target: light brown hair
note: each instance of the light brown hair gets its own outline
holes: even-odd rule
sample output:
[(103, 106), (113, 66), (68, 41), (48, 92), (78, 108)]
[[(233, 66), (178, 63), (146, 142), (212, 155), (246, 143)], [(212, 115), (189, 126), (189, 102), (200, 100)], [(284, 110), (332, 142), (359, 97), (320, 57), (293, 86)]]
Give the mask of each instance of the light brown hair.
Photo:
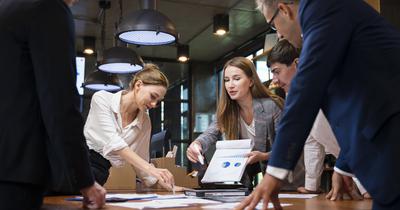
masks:
[[(239, 121), (239, 111), (240, 107), (236, 101), (231, 99), (228, 94), (226, 89), (224, 88), (220, 95), (217, 110), (217, 119), (218, 127), (225, 135), (226, 139), (238, 139)], [(238, 68), (242, 70), (249, 79), (253, 81), (253, 85), (250, 87), (250, 91), (253, 98), (271, 98), (281, 109), (283, 106), (283, 100), (277, 96), (274, 95), (262, 84), (260, 79), (257, 74), (254, 64), (248, 59), (244, 57), (236, 57), (226, 62), (226, 63), (223, 69), (224, 73), (228, 66), (233, 66)]]
[(137, 72), (129, 84), (129, 90), (133, 90), (135, 83), (140, 80), (146, 85), (159, 85), (164, 87), (167, 89), (169, 85), (169, 82), (167, 78), (164, 73), (161, 72), (159, 68), (156, 64), (148, 63), (147, 63), (141, 71)]

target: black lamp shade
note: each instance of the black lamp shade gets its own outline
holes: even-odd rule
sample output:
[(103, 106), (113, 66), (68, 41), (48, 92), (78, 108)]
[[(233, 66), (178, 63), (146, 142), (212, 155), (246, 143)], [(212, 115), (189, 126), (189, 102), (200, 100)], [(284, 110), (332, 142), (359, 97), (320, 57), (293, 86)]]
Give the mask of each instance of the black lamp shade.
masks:
[(177, 34), (176, 29), (174, 25), (170, 19), (161, 13), (156, 10), (152, 9), (144, 9), (132, 13), (122, 20), (118, 28), (116, 36), (122, 41), (130, 44), (141, 45), (166, 45), (175, 42), (177, 38)]
[(214, 16), (213, 21), (213, 33), (217, 35), (223, 35), (229, 31), (229, 15), (227, 14), (218, 14)]
[(136, 72), (143, 69), (143, 61), (141, 57), (133, 50), (126, 47), (121, 47), (117, 46), (108, 49), (103, 52), (103, 59), (99, 63), (98, 69), (105, 72), (114, 73), (131, 73)]
[(85, 80), (84, 84), (83, 85), (84, 88), (96, 91), (100, 90), (104, 90), (108, 91), (113, 92), (121, 90), (123, 86), (121, 81), (120, 81), (116, 75), (96, 70), (90, 74), (88, 76)]
[(178, 45), (177, 50), (177, 57), (178, 61), (183, 62), (185, 62), (189, 60), (189, 45)]
[(89, 55), (93, 54), (95, 51), (95, 37), (90, 36), (87, 36), (83, 37), (83, 53)]

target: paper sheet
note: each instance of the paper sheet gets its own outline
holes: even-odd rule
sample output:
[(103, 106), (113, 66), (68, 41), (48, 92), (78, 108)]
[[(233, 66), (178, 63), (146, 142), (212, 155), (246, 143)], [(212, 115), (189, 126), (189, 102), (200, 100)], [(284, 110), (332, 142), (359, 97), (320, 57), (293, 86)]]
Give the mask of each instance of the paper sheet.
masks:
[(288, 198), (303, 199), (308, 199), (313, 198), (319, 195), (320, 194), (279, 194), (279, 198)]
[(245, 140), (231, 140), (217, 141), (216, 150), (201, 182), (203, 183), (226, 182), (238, 182), (241, 180), (247, 161), (247, 154), (252, 150), (253, 144), (249, 138)]
[[(202, 206), (203, 209), (232, 209), (239, 205), (241, 203), (237, 202), (235, 203), (225, 203), (216, 205), (212, 205)], [(285, 203), (281, 203), (282, 208), (283, 207), (291, 206), (294, 204)], [(261, 202), (256, 206), (256, 209), (262, 209), (263, 205)], [(268, 209), (273, 209), (273, 204), (271, 203), (268, 204)]]
[[(156, 194), (106, 194), (106, 202), (110, 202), (114, 200), (138, 200), (151, 199), (155, 199), (159, 196)], [(80, 196), (76, 196), (71, 198), (67, 198), (64, 200), (71, 201), (82, 201), (84, 197)]]
[(176, 199), (189, 198), (189, 197), (182, 193), (183, 194), (169, 195), (157, 195), (157, 198), (153, 198), (156, 200), (169, 199)]
[(123, 207), (136, 209), (153, 208), (178, 208), (185, 207), (189, 206), (186, 204), (182, 204), (172, 203), (166, 202), (169, 200), (153, 200), (155, 201), (137, 202), (132, 202), (116, 203), (110, 204), (108, 205)]
[(203, 199), (195, 198), (184, 198), (182, 199), (167, 199), (157, 200), (142, 202), (128, 202), (122, 203), (108, 204), (110, 205), (122, 207), (133, 208), (137, 209), (152, 208), (174, 208), (187, 207), (191, 204), (220, 204), (220, 202)]
[(156, 198), (159, 196), (156, 194), (108, 194), (107, 193), (106, 198), (119, 198), (131, 200), (142, 199), (147, 199)]

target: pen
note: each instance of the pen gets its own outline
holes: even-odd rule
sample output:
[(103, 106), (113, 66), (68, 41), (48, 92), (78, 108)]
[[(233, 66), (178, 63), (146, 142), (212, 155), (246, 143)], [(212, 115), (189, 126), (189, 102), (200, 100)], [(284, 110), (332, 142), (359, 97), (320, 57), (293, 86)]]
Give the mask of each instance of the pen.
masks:
[(173, 195), (175, 195), (175, 185), (173, 183), (172, 186)]
[(198, 159), (201, 165), (204, 165), (204, 157), (201, 155), (200, 150), (197, 144), (194, 144), (194, 148), (198, 151), (199, 155), (198, 154)]

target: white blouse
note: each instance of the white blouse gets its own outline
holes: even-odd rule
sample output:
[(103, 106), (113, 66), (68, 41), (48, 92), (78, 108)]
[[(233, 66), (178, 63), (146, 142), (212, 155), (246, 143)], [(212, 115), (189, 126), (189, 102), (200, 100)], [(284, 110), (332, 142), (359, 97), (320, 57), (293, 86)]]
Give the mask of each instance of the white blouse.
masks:
[(252, 139), (254, 142), (255, 134), (255, 130), (254, 117), (250, 125), (247, 124), (241, 116), (240, 117), (240, 138), (243, 139)]
[[(94, 94), (91, 101), (90, 109), (84, 129), (84, 135), (85, 135), (88, 147), (100, 154), (109, 161), (113, 166), (120, 167), (125, 164), (125, 160), (114, 152), (122, 149), (128, 147), (146, 161), (149, 161), (149, 147), (151, 131), (151, 125), (149, 116), (146, 112), (140, 111), (139, 112), (135, 120), (125, 127), (122, 127), (122, 120), (120, 110), (120, 103), (123, 92), (111, 93), (104, 91), (99, 91)], [(152, 178), (142, 172), (135, 169), (138, 174), (141, 178)], [(147, 182), (151, 180), (143, 180)]]

